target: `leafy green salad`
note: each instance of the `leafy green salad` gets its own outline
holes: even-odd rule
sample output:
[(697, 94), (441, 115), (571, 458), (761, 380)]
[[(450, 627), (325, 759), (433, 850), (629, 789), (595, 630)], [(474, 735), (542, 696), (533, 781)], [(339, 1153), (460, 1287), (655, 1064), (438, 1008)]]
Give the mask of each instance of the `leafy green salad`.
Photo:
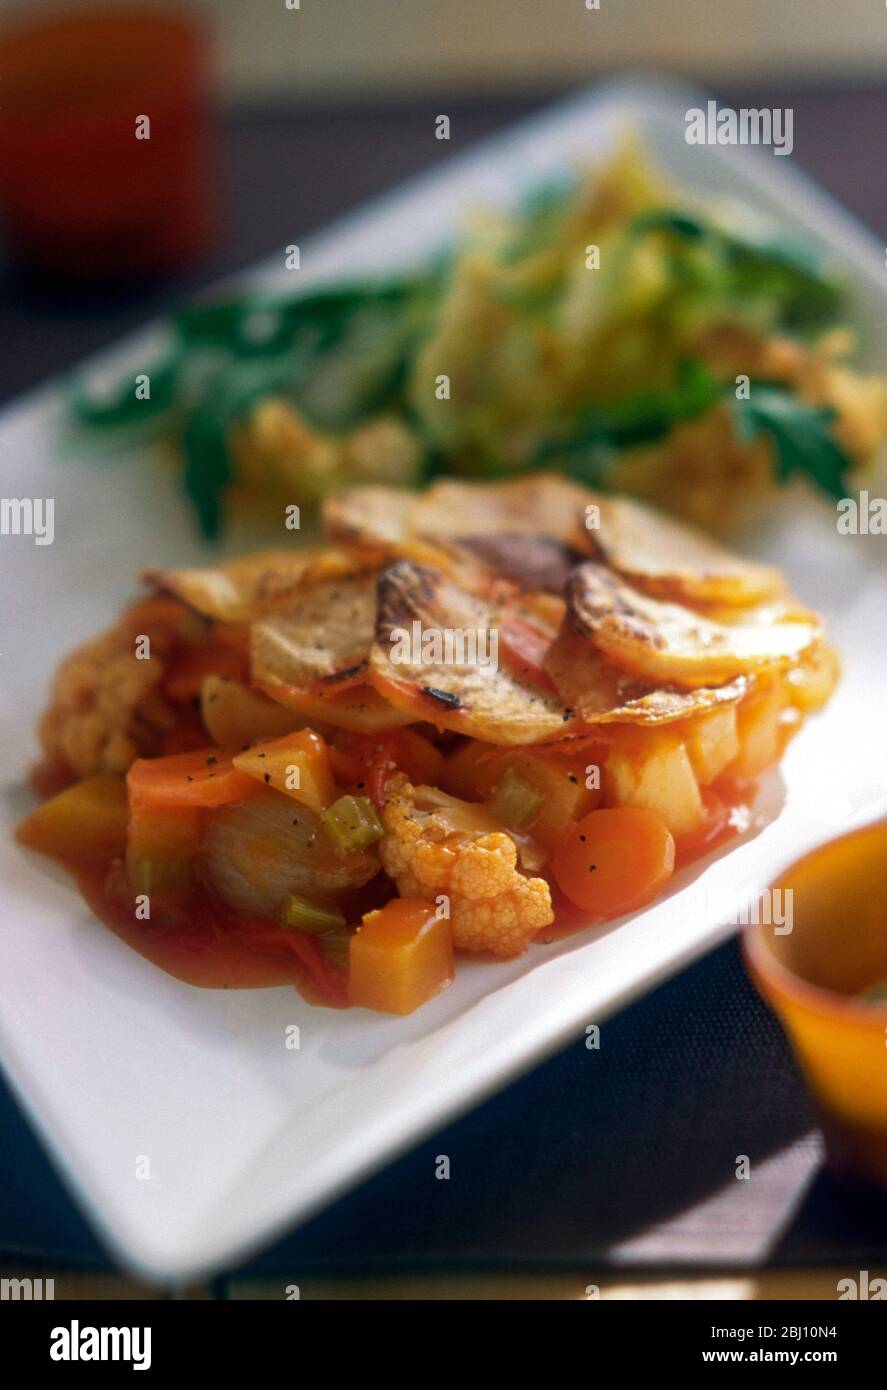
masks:
[(310, 505), (337, 488), (375, 482), (404, 486), (438, 473), (494, 479), (537, 469), (557, 470), (590, 485), (640, 496), (715, 530), (729, 524), (755, 500), (795, 475), (805, 475), (828, 495), (846, 496), (852, 474), (869, 463), (887, 439), (887, 381), (857, 369), (841, 283), (806, 247), (779, 237), (742, 211), (700, 207), (665, 182), (631, 141), (605, 166), (542, 189), (515, 211), (482, 210), (450, 252), (400, 278), (356, 280), (285, 298), (251, 294), (189, 306), (171, 320), (167, 354), (141, 368), (151, 392), (137, 391), (131, 374), (110, 398), (94, 399), (77, 383), (70, 400), (79, 426), (93, 431), (146, 430), (175, 446), (187, 497), (204, 535), (217, 536), (232, 508), (275, 508), (282, 502)]

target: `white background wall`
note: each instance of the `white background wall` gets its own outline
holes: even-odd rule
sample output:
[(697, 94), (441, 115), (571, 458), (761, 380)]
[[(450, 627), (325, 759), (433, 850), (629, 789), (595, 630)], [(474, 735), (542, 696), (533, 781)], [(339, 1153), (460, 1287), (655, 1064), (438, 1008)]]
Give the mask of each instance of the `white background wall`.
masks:
[[(166, 0), (182, 9), (205, 12), (216, 24), (224, 95), (252, 101), (395, 97), (412, 93), (541, 86), (581, 80), (618, 66), (660, 66), (702, 77), (750, 81), (756, 74), (845, 79), (853, 74), (869, 80), (887, 73), (887, 6), (883, 0), (599, 0), (600, 10), (587, 10), (585, 0), (300, 0), (299, 10), (288, 10), (286, 0)], [(53, 8), (70, 8), (83, 0), (0, 0), (0, 15), (31, 13), (43, 16)], [(109, 9), (119, 0), (103, 0)]]

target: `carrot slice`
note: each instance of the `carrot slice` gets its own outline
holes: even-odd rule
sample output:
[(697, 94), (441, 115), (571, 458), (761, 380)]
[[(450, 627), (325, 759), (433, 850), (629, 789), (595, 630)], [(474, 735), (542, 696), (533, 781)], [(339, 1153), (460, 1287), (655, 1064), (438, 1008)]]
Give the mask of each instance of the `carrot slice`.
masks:
[(659, 816), (645, 808), (625, 807), (592, 811), (576, 823), (554, 853), (551, 868), (557, 884), (572, 902), (596, 916), (607, 918), (635, 910), (657, 896), (672, 875), (675, 857), (674, 839)]
[(132, 764), (127, 775), (127, 784), (131, 806), (142, 808), (153, 806), (216, 806), (247, 799), (257, 794), (262, 787), (255, 779), (233, 767), (231, 755), (220, 749), (205, 748), (200, 750), (154, 759), (139, 759)]

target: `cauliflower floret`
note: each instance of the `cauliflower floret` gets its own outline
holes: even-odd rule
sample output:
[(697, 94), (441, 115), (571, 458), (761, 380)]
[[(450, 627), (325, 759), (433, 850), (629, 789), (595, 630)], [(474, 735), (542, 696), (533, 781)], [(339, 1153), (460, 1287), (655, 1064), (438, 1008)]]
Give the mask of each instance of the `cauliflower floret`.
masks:
[(527, 877), (517, 868), (518, 847), (513, 838), (496, 825), (482, 808), (460, 801), (429, 787), (415, 787), (400, 773), (386, 783), (387, 800), (381, 816), (386, 832), (380, 843), (381, 862), (403, 897), (433, 901), (440, 893), (449, 896), (454, 945), (469, 951), (488, 951), (502, 958), (521, 954), (537, 931), (554, 920), (549, 889), (544, 879)]
[(150, 661), (136, 659), (131, 628), (123, 622), (72, 652), (62, 663), (56, 676), (50, 703), (40, 722), (40, 739), (50, 760), (83, 777), (100, 772), (125, 772), (136, 756), (158, 752), (161, 732), (174, 726), (178, 716), (160, 692), (159, 686), (165, 666), (156, 655)]

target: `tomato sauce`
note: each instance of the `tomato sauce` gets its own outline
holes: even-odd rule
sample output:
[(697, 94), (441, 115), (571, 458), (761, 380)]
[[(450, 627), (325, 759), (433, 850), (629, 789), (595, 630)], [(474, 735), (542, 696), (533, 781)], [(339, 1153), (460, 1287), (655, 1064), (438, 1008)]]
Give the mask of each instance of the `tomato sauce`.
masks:
[(333, 1007), (348, 1006), (345, 971), (334, 968), (323, 959), (315, 943), (306, 934), (277, 927), (275, 923), (244, 918), (227, 910), (204, 890), (197, 889), (173, 910), (157, 911), (154, 921), (135, 918), (133, 893), (126, 885), (121, 871), (69, 865), (86, 902), (97, 917), (136, 952), (182, 982), (201, 988), (242, 989), (292, 985), (311, 1003)]
[[(92, 913), (139, 955), (180, 981), (199, 988), (238, 989), (292, 986), (311, 1004), (336, 1008), (349, 1007), (346, 966), (332, 963), (323, 956), (311, 934), (280, 927), (274, 921), (245, 917), (231, 910), (202, 885), (196, 885), (184, 899), (173, 904), (153, 905), (153, 919), (136, 918), (133, 891), (127, 884), (121, 861), (98, 867), (59, 860), (73, 876)], [(683, 867), (728, 841), (746, 826), (755, 786), (720, 780), (714, 787), (702, 789), (706, 817), (698, 831), (676, 839), (675, 868)], [(577, 906), (552, 881), (551, 890), (555, 920), (534, 938), (539, 944), (555, 941), (602, 923), (590, 920), (588, 911)], [(346, 895), (341, 905), (348, 921), (357, 921), (368, 910), (383, 906), (397, 891), (385, 874), (380, 872), (369, 884)]]

